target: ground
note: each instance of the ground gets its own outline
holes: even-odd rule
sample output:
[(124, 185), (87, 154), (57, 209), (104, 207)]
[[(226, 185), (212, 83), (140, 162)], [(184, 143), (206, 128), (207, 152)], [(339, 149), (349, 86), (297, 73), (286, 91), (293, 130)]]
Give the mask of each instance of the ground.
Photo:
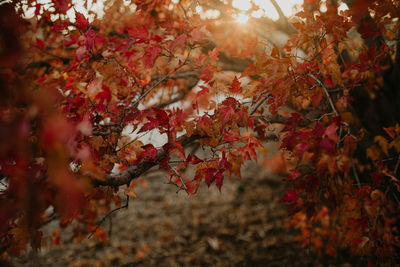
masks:
[[(32, 252), (11, 261), (16, 266), (307, 266), (338, 266), (339, 259), (323, 259), (311, 254), (307, 248), (301, 248), (291, 240), (296, 232), (285, 227), (286, 207), (280, 200), (285, 191), (285, 185), (280, 177), (269, 174), (255, 163), (250, 163), (243, 169), (243, 178), (226, 179), (221, 194), (214, 185), (209, 188), (204, 184), (195, 196), (188, 197), (183, 190), (176, 194), (177, 187), (166, 183), (168, 179), (159, 172), (154, 172), (143, 178), (147, 181), (147, 188), (136, 190), (139, 198), (131, 201), (127, 210), (121, 210), (113, 214), (112, 221), (111, 235), (105, 244), (93, 238), (84, 240), (78, 245), (73, 241), (64, 240), (60, 246), (43, 249), (37, 254)], [(58, 226), (56, 220), (44, 228), (47, 232)], [(110, 224), (107, 219), (102, 227), (109, 230)], [(346, 264), (340, 266), (351, 266)]]

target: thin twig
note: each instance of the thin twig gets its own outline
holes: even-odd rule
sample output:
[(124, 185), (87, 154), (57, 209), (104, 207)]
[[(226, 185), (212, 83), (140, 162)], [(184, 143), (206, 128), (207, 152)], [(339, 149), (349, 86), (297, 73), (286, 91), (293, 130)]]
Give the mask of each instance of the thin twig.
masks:
[(186, 185), (183, 180), (181, 176), (174, 167), (170, 166), (170, 167), (178, 177), (179, 177), (182, 184), (182, 186), (185, 190), (188, 195), (189, 195), (189, 192), (186, 186)]
[(253, 106), (252, 107), (250, 110), (249, 115), (251, 115), (266, 101), (270, 95), (271, 94), (268, 94), (266, 95), (261, 99)]
[(351, 159), (351, 164), (352, 168), (357, 184), (358, 188), (361, 189), (361, 184), (359, 179), (358, 174), (356, 170), (355, 165), (353, 159)]
[(393, 173), (393, 176), (395, 176), (395, 178), (400, 164), (400, 155), (399, 153), (398, 159), (395, 166)]
[(333, 111), (336, 115), (337, 116), (339, 116), (339, 114), (336, 109), (332, 100), (327, 89), (320, 80), (316, 78), (313, 74), (309, 74), (308, 76), (315, 80), (323, 89), (325, 93), (325, 94), (327, 97)]
[(126, 200), (126, 204), (123, 206), (116, 208), (115, 209), (111, 211), (102, 218), (97, 224), (95, 229), (89, 234), (88, 239), (90, 239), (105, 220), (109, 217), (115, 212), (124, 208), (128, 208), (129, 204), (129, 196), (127, 196)]
[(130, 104), (128, 108), (129, 109), (133, 107), (137, 107), (137, 106), (141, 100), (147, 96), (153, 89), (166, 80), (167, 80), (172, 76), (181, 68), (186, 65), (187, 61), (190, 56), (191, 52), (191, 49), (189, 49), (188, 54), (185, 59), (183, 63), (177, 67), (171, 72), (168, 74), (162, 77), (156, 82), (152, 85), (136, 99), (133, 100)]

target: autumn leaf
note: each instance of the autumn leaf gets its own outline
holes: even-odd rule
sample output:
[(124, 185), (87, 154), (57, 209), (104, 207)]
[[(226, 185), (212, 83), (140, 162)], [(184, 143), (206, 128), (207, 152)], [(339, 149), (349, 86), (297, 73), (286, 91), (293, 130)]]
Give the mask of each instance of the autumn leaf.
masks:
[(300, 177), (301, 175), (301, 173), (296, 169), (292, 169), (291, 171), (290, 169), (290, 174), (286, 176), (285, 180), (289, 181), (293, 181)]
[(213, 74), (210, 67), (208, 65), (207, 67), (203, 69), (200, 75), (200, 79), (206, 82), (208, 82), (213, 78)]
[(324, 135), (325, 135), (330, 139), (335, 142), (338, 142), (339, 138), (336, 131), (337, 127), (334, 125), (329, 125), (325, 130)]
[(144, 63), (147, 68), (149, 68), (153, 67), (155, 60), (157, 57), (162, 51), (162, 49), (158, 46), (153, 46), (149, 48), (148, 48), (145, 53), (144, 58)]
[(145, 158), (154, 159), (156, 157), (157, 153), (157, 149), (151, 144), (146, 144), (148, 145), (142, 146), (142, 148), (144, 151), (140, 154), (140, 158)]
[(286, 189), (287, 193), (282, 199), (283, 202), (296, 202), (299, 198), (297, 192), (292, 189)]
[(215, 176), (216, 185), (220, 192), (221, 192), (221, 188), (223, 184), (224, 177), (223, 172), (222, 170), (221, 170), (217, 172)]
[(136, 199), (140, 198), (135, 194), (134, 189), (129, 187), (125, 189), (124, 192), (125, 195), (132, 197)]
[(209, 88), (205, 86), (200, 86), (201, 89), (203, 89), (198, 92), (197, 93), (197, 97), (199, 97), (203, 95), (205, 95), (209, 92)]
[(140, 26), (126, 28), (127, 31), (130, 36), (135, 39), (144, 40), (148, 38), (149, 33), (147, 29), (144, 25), (140, 25)]
[(70, 24), (66, 22), (62, 23), (61, 23), (54, 25), (54, 26), (51, 31), (52, 32), (59, 32), (67, 28)]
[(216, 178), (215, 176), (215, 172), (218, 171), (214, 168), (206, 168), (202, 170), (204, 174), (204, 178), (207, 185), (209, 187)]
[(220, 50), (218, 47), (215, 47), (212, 51), (208, 51), (208, 54), (211, 59), (218, 61), (218, 57)]
[(313, 95), (311, 99), (312, 103), (313, 108), (314, 107), (317, 107), (320, 103), (323, 98), (323, 97), (322, 93), (318, 93), (314, 95)]
[(186, 40), (187, 39), (187, 35), (186, 34), (182, 34), (180, 35), (172, 42), (170, 46), (170, 50), (172, 50), (176, 47), (183, 48)]
[(101, 77), (95, 77), (88, 85), (87, 87), (88, 95), (90, 99), (94, 100), (98, 93), (101, 91), (102, 87), (103, 78)]
[(331, 77), (326, 77), (324, 83), (326, 85), (330, 87), (330, 88), (334, 88), (335, 87), (332, 81)]
[(386, 139), (382, 136), (375, 136), (374, 141), (374, 142), (378, 143), (384, 153), (388, 156), (389, 154), (388, 149), (389, 143), (387, 139)]
[(88, 21), (84, 15), (76, 11), (75, 12), (76, 23), (75, 24), (78, 29), (85, 29), (89, 26), (89, 22)]
[(232, 93), (236, 93), (238, 94), (242, 92), (242, 89), (241, 84), (236, 76), (235, 77), (230, 88), (229, 89), (230, 92)]

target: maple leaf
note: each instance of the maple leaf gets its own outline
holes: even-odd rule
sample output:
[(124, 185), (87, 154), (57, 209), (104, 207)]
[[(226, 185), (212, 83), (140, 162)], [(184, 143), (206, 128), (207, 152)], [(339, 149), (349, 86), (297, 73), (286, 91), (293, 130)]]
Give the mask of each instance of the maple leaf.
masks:
[(151, 120), (151, 121), (144, 124), (138, 132), (139, 133), (148, 131), (153, 129), (159, 126), (159, 122), (156, 120)]
[(189, 155), (190, 157), (191, 158), (187, 160), (191, 163), (189, 164), (191, 164), (195, 165), (199, 163), (203, 162), (205, 161), (199, 158), (195, 155)]
[(223, 172), (223, 170), (219, 170), (216, 174), (215, 177), (216, 185), (220, 192), (221, 192), (221, 188), (223, 184), (224, 177)]
[(324, 134), (330, 139), (335, 142), (336, 142), (340, 139), (339, 138), (337, 134), (336, 129), (337, 127), (334, 125), (329, 125), (325, 130)]
[(194, 42), (198, 42), (204, 39), (205, 35), (202, 31), (196, 28), (194, 29), (190, 32), (191, 39), (190, 37), (190, 39)]
[(311, 102), (312, 100), (312, 105), (313, 107), (317, 107), (320, 103), (323, 98), (323, 97), (322, 93), (318, 93), (318, 94), (313, 95), (311, 99), (312, 99)]
[(230, 92), (232, 93), (236, 93), (238, 94), (242, 92), (242, 89), (241, 84), (237, 77), (235, 75), (235, 77), (232, 83), (230, 88), (229, 89)]
[(51, 32), (59, 32), (67, 28), (70, 24), (66, 22), (58, 24), (56, 24), (51, 30)]
[(71, 1), (69, 0), (53, 0), (52, 2), (54, 6), (55, 10), (56, 8), (57, 13), (66, 14), (71, 5)]
[(212, 181), (213, 183), (216, 177), (215, 176), (215, 172), (218, 171), (214, 168), (206, 168), (202, 170), (204, 174), (205, 181), (208, 187), (212, 184)]
[(97, 100), (99, 104), (104, 104), (104, 102), (110, 102), (111, 100), (111, 95), (110, 88), (107, 86), (103, 84), (102, 87), (102, 92), (100, 92), (96, 95), (95, 100)]
[(170, 46), (170, 50), (173, 50), (176, 46), (182, 48), (184, 47), (185, 42), (187, 38), (187, 35), (186, 34), (182, 34), (176, 38), (171, 44)]
[(301, 173), (296, 169), (292, 169), (291, 171), (290, 169), (290, 174), (286, 176), (285, 180), (289, 181), (293, 181), (300, 177), (301, 175)]
[(208, 51), (208, 54), (211, 59), (218, 61), (218, 57), (220, 50), (218, 47), (215, 47), (212, 51)]
[(386, 133), (387, 133), (393, 140), (395, 136), (394, 127), (385, 127), (383, 128)]
[(78, 29), (85, 29), (89, 26), (89, 22), (88, 21), (84, 15), (76, 11), (75, 12), (76, 23), (75, 24)]
[(140, 158), (146, 158), (146, 156), (150, 160), (156, 157), (157, 153), (157, 149), (151, 144), (146, 144), (148, 145), (141, 146), (143, 147), (141, 148), (145, 150), (140, 154)]
[(377, 142), (381, 148), (384, 153), (388, 156), (389, 154), (388, 149), (389, 143), (386, 138), (385, 138), (382, 136), (375, 136), (374, 141), (375, 142)]
[(287, 193), (282, 199), (283, 202), (296, 202), (299, 198), (297, 192), (292, 189), (286, 189)]
[(210, 66), (207, 66), (207, 67), (203, 69), (200, 75), (200, 79), (206, 82), (209, 82), (213, 77), (213, 72), (211, 70)]
[(233, 108), (229, 106), (224, 106), (226, 107), (221, 108), (219, 111), (221, 115), (221, 117), (222, 121), (221, 119), (222, 124), (225, 124), (231, 117), (231, 116), (235, 114), (235, 112)]
[(103, 79), (102, 77), (95, 77), (88, 85), (87, 87), (88, 93), (89, 98), (93, 100), (100, 91), (101, 91)]
[(153, 46), (149, 48), (148, 48), (145, 53), (144, 58), (144, 63), (147, 68), (149, 68), (153, 67), (155, 60), (157, 57), (162, 51), (162, 49), (158, 46)]
[(169, 161), (170, 157), (168, 156), (166, 157), (160, 161), (159, 166), (159, 168), (164, 170), (169, 171), (170, 167), (169, 166)]
[(126, 28), (127, 31), (130, 36), (135, 39), (144, 40), (148, 39), (149, 32), (148, 31), (146, 27), (147, 26), (141, 25), (139, 26)]
[(205, 86), (200, 86), (201, 89), (203, 89), (198, 92), (197, 93), (197, 97), (199, 97), (203, 95), (205, 95), (209, 92), (209, 88)]
[(326, 77), (324, 83), (324, 84), (330, 86), (328, 87), (334, 88), (335, 87), (332, 81), (331, 77)]

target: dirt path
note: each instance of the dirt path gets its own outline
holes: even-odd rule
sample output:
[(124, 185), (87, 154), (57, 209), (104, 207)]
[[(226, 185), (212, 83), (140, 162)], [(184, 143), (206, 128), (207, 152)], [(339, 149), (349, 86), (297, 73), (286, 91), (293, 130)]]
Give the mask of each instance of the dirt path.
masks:
[[(221, 194), (214, 185), (209, 189), (203, 185), (195, 196), (190, 198), (182, 191), (176, 194), (176, 187), (166, 184), (166, 178), (155, 175), (147, 177), (148, 186), (145, 191), (138, 191), (139, 199), (132, 200), (128, 209), (117, 212), (112, 218), (112, 234), (107, 243), (103, 244), (95, 239), (85, 240), (79, 245), (71, 242), (64, 242), (61, 246), (43, 250), (37, 254), (29, 254), (13, 261), (14, 266), (303, 266), (315, 261), (305, 251), (297, 248), (291, 240), (292, 234), (285, 226), (285, 207), (279, 201), (284, 193), (284, 185), (279, 178), (274, 178), (266, 173), (255, 164), (250, 164), (245, 169), (242, 180), (235, 178), (226, 180)], [(53, 222), (48, 228), (56, 227), (57, 222)], [(107, 229), (109, 225), (108, 220), (103, 227)]]

